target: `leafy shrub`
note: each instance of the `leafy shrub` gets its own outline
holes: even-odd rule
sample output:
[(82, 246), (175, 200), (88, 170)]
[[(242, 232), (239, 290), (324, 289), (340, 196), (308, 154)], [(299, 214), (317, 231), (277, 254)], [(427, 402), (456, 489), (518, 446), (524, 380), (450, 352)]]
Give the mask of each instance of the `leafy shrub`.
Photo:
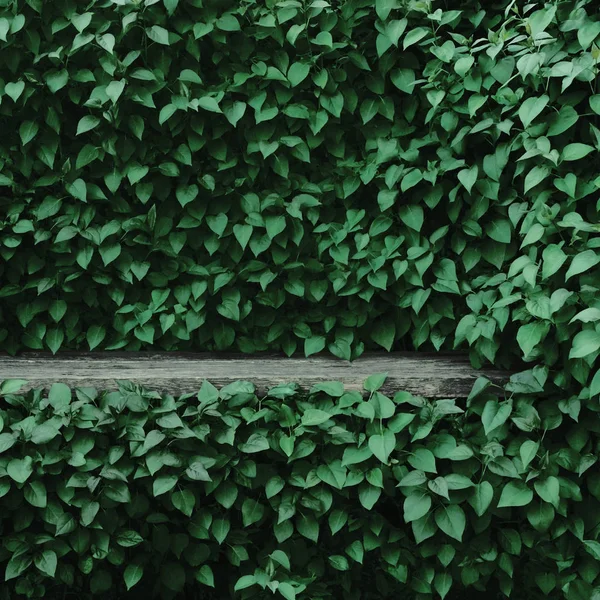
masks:
[(392, 399), (377, 391), (386, 375), (373, 375), (364, 382), (365, 394), (346, 390), (337, 381), (315, 385), (307, 396), (293, 384), (276, 386), (260, 399), (249, 382), (238, 381), (218, 390), (206, 381), (199, 392), (175, 398), (126, 383), (109, 392), (54, 384), (48, 393), (39, 389), (20, 396), (18, 380), (5, 380), (0, 439), (0, 562), (6, 578), (0, 597), (61, 597), (64, 589), (86, 599), (88, 594), (127, 599), (126, 588), (171, 599), (183, 591), (196, 598), (283, 598), (287, 600), (411, 598), (491, 598), (591, 600), (600, 593), (600, 477), (597, 470), (598, 404), (582, 409), (528, 392), (541, 386), (547, 373), (538, 368), (514, 377), (504, 399), (481, 377), (465, 404), (448, 399), (431, 401), (400, 391)]
[(95, 0), (82, 5), (71, 0), (0, 1), (0, 120), (4, 129), (0, 149), (1, 348), (13, 352), (24, 349), (162, 349), (325, 351), (347, 358), (359, 356), (365, 348), (424, 349), (470, 348), (474, 363), (510, 364), (518, 356), (557, 367), (561, 384), (585, 384), (600, 349), (597, 300), (599, 271), (597, 202), (600, 95), (594, 93), (598, 67), (596, 4), (588, 0), (541, 3), (460, 1), (454, 8), (441, 0), (339, 0), (236, 2), (229, 0)]

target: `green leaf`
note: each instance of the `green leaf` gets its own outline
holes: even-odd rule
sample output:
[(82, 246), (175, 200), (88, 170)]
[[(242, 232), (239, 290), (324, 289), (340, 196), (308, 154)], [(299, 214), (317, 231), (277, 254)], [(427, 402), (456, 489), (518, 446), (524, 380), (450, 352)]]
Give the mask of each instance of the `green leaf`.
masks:
[(533, 498), (533, 492), (523, 481), (511, 481), (504, 486), (498, 503), (498, 508), (509, 507), (518, 507), (525, 506), (531, 502)]
[(25, 145), (31, 141), (35, 138), (39, 130), (39, 126), (36, 122), (30, 121), (24, 121), (19, 128), (19, 132), (21, 139), (22, 144)]
[(208, 564), (203, 564), (197, 572), (195, 576), (196, 581), (213, 588), (215, 587), (214, 576), (213, 572), (211, 568)]
[(384, 385), (385, 381), (388, 376), (388, 372), (383, 373), (379, 373), (368, 376), (365, 380), (363, 384), (363, 388), (367, 391), (374, 392), (380, 389)]
[(512, 401), (507, 401), (499, 402), (495, 400), (489, 400), (485, 406), (482, 415), (482, 421), (485, 433), (488, 436), (490, 432), (504, 424), (512, 412)]
[(101, 344), (106, 336), (106, 330), (103, 326), (99, 325), (92, 325), (87, 331), (86, 335), (86, 339), (88, 343), (90, 350), (92, 350)]
[(373, 507), (379, 499), (383, 491), (378, 487), (373, 486), (368, 484), (361, 484), (359, 488), (359, 500), (362, 506), (367, 510), (372, 510)]
[(267, 450), (270, 448), (269, 442), (265, 436), (255, 433), (250, 436), (247, 441), (239, 446), (241, 451), (247, 453), (255, 453)]
[(169, 491), (177, 484), (178, 478), (176, 475), (161, 475), (156, 478), (153, 483), (153, 493), (154, 497), (161, 495)]
[(565, 281), (576, 275), (580, 274), (590, 269), (600, 263), (600, 256), (593, 250), (588, 250), (576, 255), (573, 259), (569, 268), (565, 276)]
[(294, 87), (298, 85), (308, 77), (310, 70), (311, 65), (307, 63), (295, 62), (290, 67), (287, 74), (287, 78), (289, 81), (292, 87)]
[(405, 36), (403, 42), (403, 50), (416, 43), (423, 39), (429, 32), (426, 28), (422, 27), (417, 27), (410, 30)]
[(370, 436), (368, 442), (368, 446), (376, 457), (383, 463), (387, 464), (390, 456), (396, 445), (396, 438), (394, 434), (391, 430), (387, 429), (381, 434), (375, 434)]
[(247, 527), (255, 523), (259, 522), (262, 518), (264, 514), (265, 510), (264, 506), (256, 500), (248, 498), (242, 503), (242, 514), (243, 526)]
[(64, 340), (64, 334), (63, 330), (59, 327), (51, 327), (47, 332), (45, 338), (47, 344), (52, 353), (55, 354), (60, 348)]
[(220, 518), (213, 521), (211, 529), (214, 536), (218, 543), (222, 544), (227, 537), (231, 527), (229, 520)]
[(542, 253), (543, 262), (542, 271), (542, 279), (546, 279), (556, 273), (563, 265), (567, 261), (567, 256), (561, 248), (555, 244), (550, 244), (545, 247)]
[(332, 415), (324, 411), (317, 409), (307, 409), (302, 416), (302, 425), (307, 426), (316, 426), (321, 424), (327, 421), (332, 418)]
[(470, 195), (473, 187), (477, 180), (478, 174), (478, 169), (477, 165), (472, 165), (470, 168), (461, 170), (458, 174), (458, 178), (460, 182), (465, 188)]
[(4, 452), (14, 446), (17, 440), (17, 436), (12, 433), (0, 433), (0, 454)]
[(435, 576), (434, 583), (434, 587), (440, 596), (442, 600), (446, 597), (452, 586), (453, 581), (451, 573), (439, 573)]
[(600, 560), (600, 543), (594, 540), (582, 540), (585, 548), (591, 556), (593, 556), (595, 560)]
[(190, 479), (194, 481), (204, 481), (208, 482), (212, 481), (211, 477), (203, 464), (198, 461), (196, 461), (189, 465), (185, 472)]
[(521, 446), (519, 450), (519, 454), (524, 468), (527, 468), (532, 461), (536, 456), (540, 446), (540, 442), (535, 442), (532, 440), (526, 440)]
[(144, 571), (144, 566), (141, 564), (131, 563), (126, 566), (124, 573), (124, 580), (126, 588), (128, 591), (139, 582), (142, 578)]
[(570, 161), (579, 160), (583, 158), (593, 151), (594, 147), (587, 144), (577, 142), (575, 143), (567, 144), (564, 148), (562, 152), (562, 157), (563, 161)]
[(47, 422), (34, 427), (31, 433), (31, 441), (35, 444), (45, 444), (49, 442), (55, 438), (59, 433), (59, 431), (53, 423)]
[(26, 571), (33, 562), (31, 556), (24, 554), (13, 554), (6, 566), (5, 573), (5, 582), (16, 578)]
[(534, 481), (534, 487), (536, 492), (541, 499), (551, 504), (557, 509), (558, 509), (560, 501), (560, 487), (558, 478), (551, 475), (544, 479)]
[(486, 480), (475, 486), (471, 496), (468, 499), (469, 504), (471, 505), (479, 517), (483, 516), (489, 507), (492, 501), (494, 493), (492, 485)]
[(80, 178), (79, 178), (69, 184), (65, 185), (65, 187), (68, 193), (75, 198), (83, 202), (87, 202), (87, 187), (85, 182)]
[(57, 556), (55, 552), (51, 550), (45, 550), (40, 553), (36, 555), (34, 559), (34, 563), (38, 570), (52, 578), (55, 576), (58, 562)]
[(7, 473), (12, 479), (18, 483), (24, 483), (30, 476), (33, 472), (33, 459), (27, 455), (24, 459), (12, 459), (6, 467)]
[(346, 511), (339, 509), (335, 509), (330, 512), (328, 519), (328, 522), (332, 535), (334, 535), (340, 531), (344, 527), (348, 521), (348, 514)]
[(594, 330), (587, 329), (580, 332), (574, 337), (569, 355), (569, 359), (584, 358), (600, 350), (600, 333)]
[(325, 382), (319, 383), (312, 386), (309, 393), (313, 394), (318, 392), (322, 392), (329, 396), (336, 398), (343, 396), (344, 392), (344, 383), (337, 381), (327, 381)]
[(4, 395), (17, 393), (22, 387), (28, 383), (28, 380), (18, 379), (7, 379), (2, 381), (0, 385), (0, 393)]
[(161, 26), (155, 25), (150, 27), (145, 30), (148, 37), (153, 41), (159, 44), (168, 46), (170, 44), (169, 39), (169, 32)]
[(251, 586), (257, 584), (255, 575), (244, 575), (238, 579), (234, 586), (234, 591), (239, 591), (247, 588)]
[(24, 489), (24, 496), (28, 503), (37, 508), (45, 508), (47, 505), (47, 493), (45, 485), (39, 481), (34, 481), (26, 485)]
[(436, 523), (440, 529), (449, 536), (461, 542), (466, 526), (466, 518), (463, 509), (456, 505), (447, 505), (441, 507), (436, 510), (434, 515)]
[(290, 583), (286, 582), (280, 582), (276, 590), (287, 600), (295, 600), (296, 596), (296, 591)]
[(66, 86), (69, 78), (68, 72), (65, 68), (61, 70), (48, 73), (45, 78), (49, 89), (54, 94)]
[(577, 38), (582, 48), (583, 48), (585, 51), (600, 34), (600, 22), (587, 19), (583, 23), (580, 27), (577, 28)]
[(498, 242), (508, 244), (511, 240), (511, 229), (510, 222), (505, 219), (495, 219), (491, 224), (486, 227), (486, 232), (489, 237)]
[(200, 108), (207, 111), (217, 113), (221, 113), (223, 112), (220, 107), (216, 99), (210, 96), (204, 96), (198, 99), (198, 104)]
[(1, 17), (3, 18), (0, 18), (0, 40), (6, 42), (7, 40), (7, 35), (10, 29), (10, 22), (5, 17)]
[(223, 109), (223, 113), (229, 122), (236, 128), (238, 122), (242, 119), (246, 111), (247, 106), (246, 102), (236, 101)]
[(191, 517), (195, 506), (196, 500), (194, 493), (188, 489), (182, 489), (184, 490), (177, 491), (172, 494), (171, 499), (175, 507), (184, 514), (189, 517)]
[(529, 98), (521, 103), (518, 111), (518, 115), (526, 130), (529, 126), (541, 113), (547, 105), (549, 101), (549, 97), (545, 94), (540, 97)]
[(340, 571), (349, 571), (350, 567), (348, 559), (342, 555), (331, 555), (327, 557), (329, 562), (334, 569)]
[(543, 166), (536, 166), (530, 170), (525, 178), (524, 187), (524, 192), (526, 193), (546, 179), (550, 173), (550, 168)]
[(434, 454), (428, 448), (418, 448), (408, 458), (409, 464), (414, 468), (421, 471), (432, 473), (437, 473), (436, 463)]
[(65, 383), (54, 383), (51, 387), (48, 396), (49, 401), (52, 407), (58, 412), (65, 408), (70, 404), (72, 395), (71, 390)]
[(143, 542), (143, 538), (136, 531), (130, 530), (125, 530), (118, 533), (115, 539), (118, 544), (123, 547), (135, 547)]

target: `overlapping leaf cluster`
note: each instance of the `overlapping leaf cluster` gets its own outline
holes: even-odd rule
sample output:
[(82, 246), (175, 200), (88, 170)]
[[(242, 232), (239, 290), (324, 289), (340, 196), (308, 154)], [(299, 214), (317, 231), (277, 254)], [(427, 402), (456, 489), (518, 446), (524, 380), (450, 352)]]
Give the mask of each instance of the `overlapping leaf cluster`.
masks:
[(437, 349), (470, 348), (475, 362), (509, 363), (516, 355), (558, 366), (562, 382), (585, 384), (600, 347), (598, 292), (598, 168), (600, 94), (596, 94), (599, 23), (593, 1), (530, 2), (466, 0), (453, 8), (440, 0), (274, 0), (248, 1), (182, 0), (0, 1), (0, 118), (3, 134), (0, 143), (1, 348), (14, 352), (23, 349), (166, 349), (328, 351), (345, 358), (356, 357), (367, 347)]
[(62, 598), (64, 594), (110, 598), (145, 597), (155, 593), (164, 598), (185, 597), (305, 600), (491, 598), (593, 600), (600, 595), (600, 476), (597, 469), (598, 403), (582, 408), (539, 395), (548, 371), (539, 367), (513, 377), (505, 398), (480, 377), (464, 405), (450, 399), (431, 401), (400, 391), (390, 398), (379, 391), (386, 374), (373, 375), (364, 382), (365, 393), (346, 391), (341, 383), (326, 381), (301, 394), (296, 385), (279, 385), (258, 398), (252, 384), (241, 380), (218, 390), (206, 381), (199, 392), (176, 398), (121, 381), (118, 392), (54, 385), (47, 393), (40, 389), (17, 395), (21, 381), (9, 380), (2, 383), (3, 407), (0, 411), (0, 565), (4, 574), (0, 597)]

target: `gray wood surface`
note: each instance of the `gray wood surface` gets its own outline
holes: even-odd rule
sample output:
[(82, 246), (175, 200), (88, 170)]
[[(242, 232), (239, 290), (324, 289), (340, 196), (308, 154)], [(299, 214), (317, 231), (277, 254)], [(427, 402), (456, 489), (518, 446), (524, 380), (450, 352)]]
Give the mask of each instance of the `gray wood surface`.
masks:
[(361, 390), (364, 379), (374, 373), (388, 372), (388, 377), (381, 391), (390, 395), (402, 389), (429, 398), (460, 398), (468, 395), (477, 376), (484, 375), (496, 383), (506, 382), (511, 373), (505, 371), (473, 369), (464, 354), (388, 353), (370, 353), (350, 362), (327, 356), (290, 358), (271, 354), (232, 354), (125, 352), (57, 353), (30, 352), (14, 357), (0, 354), (0, 379), (25, 379), (29, 383), (21, 389), (26, 391), (32, 388), (48, 388), (52, 383), (63, 382), (72, 387), (93, 387), (99, 390), (117, 389), (116, 380), (129, 380), (156, 391), (177, 394), (198, 391), (205, 378), (218, 387), (239, 380), (246, 380), (254, 383), (260, 395), (268, 388), (283, 383), (297, 383), (304, 389), (322, 381), (342, 381), (347, 389)]

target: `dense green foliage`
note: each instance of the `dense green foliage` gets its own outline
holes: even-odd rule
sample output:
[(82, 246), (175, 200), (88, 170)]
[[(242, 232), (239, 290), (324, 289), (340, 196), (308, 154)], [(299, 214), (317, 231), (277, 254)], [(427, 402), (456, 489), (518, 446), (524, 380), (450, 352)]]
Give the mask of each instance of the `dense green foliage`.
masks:
[(582, 0), (547, 3), (461, 1), (454, 8), (441, 1), (389, 0), (261, 0), (105, 0), (80, 3), (73, 0), (0, 0), (0, 120), (3, 130), (0, 146), (1, 349), (178, 349), (307, 352), (325, 350), (344, 357), (357, 356), (367, 347), (436, 349), (471, 348), (474, 362), (510, 363), (516, 355), (543, 360), (584, 385), (600, 347), (596, 301), (600, 268), (597, 203), (600, 94), (595, 94), (598, 65), (596, 2)]
[(546, 375), (541, 368), (514, 376), (505, 399), (480, 377), (465, 405), (449, 400), (430, 401), (399, 391), (392, 399), (377, 391), (386, 374), (370, 376), (364, 383), (365, 393), (346, 391), (339, 382), (316, 384), (307, 396), (294, 385), (280, 385), (258, 398), (251, 383), (240, 381), (218, 390), (206, 381), (199, 392), (175, 398), (121, 382), (118, 391), (103, 392), (56, 383), (47, 394), (38, 389), (18, 395), (19, 380), (6, 380), (1, 387), (4, 409), (0, 410), (0, 563), (6, 579), (0, 598), (10, 600), (16, 596), (61, 598), (64, 589), (84, 600), (92, 595), (113, 599), (127, 598), (126, 587), (148, 599), (153, 591), (168, 599), (185, 589), (188, 598), (317, 600), (487, 598), (597, 600), (600, 596), (600, 475), (597, 468), (598, 402), (579, 413), (574, 406), (526, 393), (540, 388)]
[(0, 562), (7, 567), (2, 599), (75, 591), (122, 598), (124, 587), (174, 596), (184, 583), (208, 598), (226, 598), (237, 581), (236, 598), (325, 599), (462, 597), (466, 589), (523, 599), (600, 599), (600, 477), (597, 472), (600, 372), (595, 369), (600, 350), (599, 126), (597, 1), (574, 0), (552, 2), (399, 0), (0, 0), (0, 350), (51, 349), (279, 350), (355, 358), (368, 348), (438, 350), (469, 349), (474, 365), (530, 362), (533, 369), (515, 378), (500, 401), (480, 382), (465, 408), (398, 393), (392, 402), (374, 391), (368, 403), (330, 383), (306, 400), (286, 387), (258, 400), (247, 382), (177, 400), (123, 385), (119, 393), (71, 391), (56, 383), (47, 400), (40, 391), (17, 397), (6, 383), (0, 411)]

